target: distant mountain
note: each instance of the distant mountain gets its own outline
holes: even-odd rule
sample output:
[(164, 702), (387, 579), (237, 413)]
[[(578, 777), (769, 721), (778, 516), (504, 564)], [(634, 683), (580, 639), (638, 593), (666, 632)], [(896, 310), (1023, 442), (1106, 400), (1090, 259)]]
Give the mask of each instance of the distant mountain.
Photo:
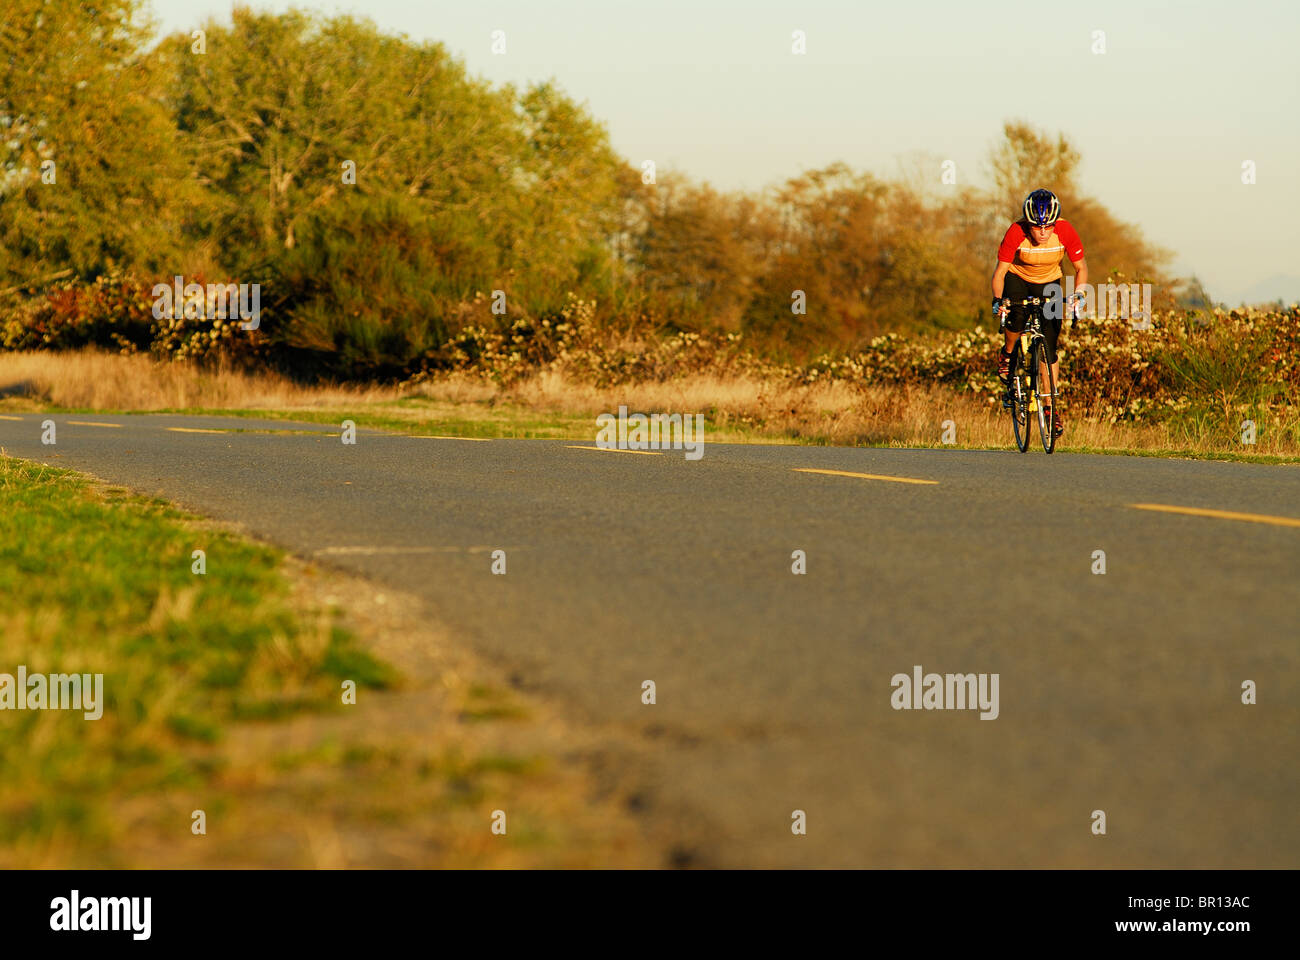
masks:
[(1300, 302), (1300, 277), (1293, 275), (1283, 275), (1279, 274), (1256, 283), (1228, 301), (1233, 305), (1245, 304), (1249, 305), (1274, 302), (1280, 298), (1287, 305)]

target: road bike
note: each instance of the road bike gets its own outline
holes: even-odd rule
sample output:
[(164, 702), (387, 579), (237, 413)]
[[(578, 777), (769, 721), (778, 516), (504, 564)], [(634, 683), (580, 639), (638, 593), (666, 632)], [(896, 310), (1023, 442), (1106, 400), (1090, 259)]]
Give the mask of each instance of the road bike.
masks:
[[(1056, 438), (1053, 433), (1052, 415), (1056, 412), (1058, 398), (1055, 379), (1050, 364), (1046, 359), (1046, 341), (1042, 330), (1044, 298), (1034, 297), (1029, 299), (1004, 301), (1010, 306), (1023, 306), (1029, 308), (1025, 327), (1011, 356), (1009, 380), (1003, 398), (1003, 407), (1010, 410), (1014, 435), (1018, 449), (1026, 453), (1030, 443), (1032, 415), (1036, 415), (1042, 444), (1047, 455), (1053, 452)], [(1002, 316), (999, 331), (1005, 331), (1007, 316)]]

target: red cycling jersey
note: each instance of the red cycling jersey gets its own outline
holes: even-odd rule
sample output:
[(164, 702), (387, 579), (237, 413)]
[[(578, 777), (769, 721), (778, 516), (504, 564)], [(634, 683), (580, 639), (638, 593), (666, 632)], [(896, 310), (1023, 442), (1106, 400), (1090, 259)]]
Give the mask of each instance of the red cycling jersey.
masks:
[(1011, 264), (1010, 271), (1030, 283), (1046, 283), (1062, 278), (1061, 261), (1065, 255), (1075, 264), (1084, 257), (1083, 246), (1077, 233), (1067, 220), (1058, 219), (1053, 226), (1053, 231), (1042, 244), (1035, 244), (1023, 221), (1014, 222), (1006, 233), (997, 253), (998, 261)]

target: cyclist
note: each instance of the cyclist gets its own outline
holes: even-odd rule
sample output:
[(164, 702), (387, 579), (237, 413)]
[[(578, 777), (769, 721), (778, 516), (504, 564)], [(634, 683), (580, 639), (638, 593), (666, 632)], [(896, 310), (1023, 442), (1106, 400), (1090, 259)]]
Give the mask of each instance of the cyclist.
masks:
[[(993, 311), (995, 317), (1007, 317), (1004, 345), (998, 357), (998, 376), (1005, 385), (1009, 382), (1011, 356), (1027, 321), (1029, 307), (1009, 303), (1036, 297), (1048, 298), (1062, 277), (1061, 260), (1068, 255), (1075, 271), (1076, 290), (1087, 284), (1087, 267), (1080, 238), (1068, 221), (1060, 218), (1060, 202), (1051, 191), (1039, 188), (1030, 193), (1022, 205), (1022, 218), (1008, 229), (998, 250), (996, 267), (992, 277)], [(1056, 384), (1060, 383), (1056, 347), (1061, 328), (1061, 317), (1048, 317), (1049, 311), (1043, 310), (1043, 330), (1047, 355)], [(1044, 409), (1045, 416), (1049, 415), (1054, 438), (1064, 432), (1064, 422), (1056, 410)], [(1070, 296), (1066, 311), (1071, 317), (1080, 298), (1077, 293)]]

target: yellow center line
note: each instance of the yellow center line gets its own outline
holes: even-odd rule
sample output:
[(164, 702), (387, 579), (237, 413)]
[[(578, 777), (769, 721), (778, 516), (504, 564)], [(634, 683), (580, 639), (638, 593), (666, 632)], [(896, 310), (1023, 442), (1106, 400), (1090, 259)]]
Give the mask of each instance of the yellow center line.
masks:
[(4, 415), (0, 415), (0, 420), (21, 421), (25, 418)]
[(121, 428), (122, 424), (84, 421), (69, 420), (65, 423), (72, 425), (78, 425), (115, 428)]
[(1137, 509), (1252, 522), (1281, 526), (1300, 527), (1300, 518), (1295, 518), (1202, 508), (1140, 503), (1128, 505)]
[(567, 448), (572, 449), (593, 450), (607, 452), (627, 453), (645, 455), (661, 455), (661, 451), (647, 451), (591, 446), (586, 446), (566, 445)]
[(904, 483), (933, 485), (938, 483), (938, 481), (910, 478), (833, 470), (809, 468), (791, 468), (796, 472), (801, 472), (832, 475)]
[(167, 431), (174, 432), (213, 434), (223, 434), (231, 431), (216, 429), (192, 428), (177, 427), (165, 428)]
[(463, 440), (474, 442), (491, 442), (491, 438), (462, 437), (456, 436), (424, 435), (411, 435), (412, 438), (419, 439)]

